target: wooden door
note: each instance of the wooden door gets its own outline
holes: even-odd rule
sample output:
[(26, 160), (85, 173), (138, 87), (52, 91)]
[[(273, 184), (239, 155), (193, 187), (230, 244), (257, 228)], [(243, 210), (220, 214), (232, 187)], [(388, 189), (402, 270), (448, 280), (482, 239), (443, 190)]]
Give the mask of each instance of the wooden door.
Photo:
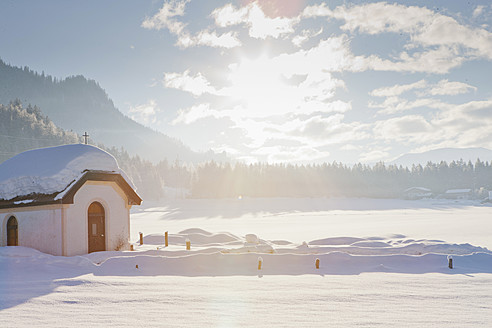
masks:
[(7, 246), (18, 246), (18, 224), (17, 219), (13, 216), (11, 216), (8, 221), (7, 224)]
[(91, 253), (91, 252), (104, 251), (106, 250), (105, 225), (105, 212), (103, 207), (99, 202), (94, 202), (89, 206), (88, 213), (88, 252)]

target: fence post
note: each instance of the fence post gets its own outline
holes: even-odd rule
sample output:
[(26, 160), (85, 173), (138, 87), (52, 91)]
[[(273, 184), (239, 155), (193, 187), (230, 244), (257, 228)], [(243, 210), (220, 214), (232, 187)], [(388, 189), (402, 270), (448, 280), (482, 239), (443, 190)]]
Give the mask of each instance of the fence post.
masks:
[(143, 233), (141, 232), (139, 232), (140, 238), (139, 242), (141, 246), (142, 244), (143, 246)]
[(451, 255), (448, 255), (447, 257), (448, 261), (448, 265), (449, 269), (453, 269), (453, 259)]
[(186, 241), (186, 250), (190, 250), (191, 246), (191, 243), (189, 239), (186, 239), (185, 243)]
[(166, 231), (165, 234), (165, 247), (168, 247), (168, 231)]
[(320, 262), (319, 258), (316, 258), (315, 263), (316, 269), (319, 269)]

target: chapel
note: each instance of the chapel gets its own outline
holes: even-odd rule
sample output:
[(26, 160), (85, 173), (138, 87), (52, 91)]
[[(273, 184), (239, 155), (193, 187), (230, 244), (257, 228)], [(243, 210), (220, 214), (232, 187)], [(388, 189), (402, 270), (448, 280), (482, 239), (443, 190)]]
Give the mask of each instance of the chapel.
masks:
[(19, 154), (0, 164), (0, 246), (25, 246), (53, 255), (74, 256), (98, 251), (125, 250), (129, 248), (130, 228), (130, 210), (133, 205), (140, 205), (142, 201), (131, 181), (119, 167), (115, 158), (100, 148), (83, 144), (73, 144), (30, 150)]

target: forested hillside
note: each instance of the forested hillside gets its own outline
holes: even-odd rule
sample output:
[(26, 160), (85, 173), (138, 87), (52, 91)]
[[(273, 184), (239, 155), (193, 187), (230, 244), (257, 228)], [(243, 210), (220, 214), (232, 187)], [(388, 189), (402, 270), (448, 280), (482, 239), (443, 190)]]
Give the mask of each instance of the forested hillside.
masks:
[(0, 163), (18, 153), (31, 149), (80, 142), (80, 139), (75, 132), (69, 132), (57, 127), (49, 118), (43, 115), (38, 107), (29, 105), (24, 108), (22, 104), (18, 99), (5, 105), (0, 104)]
[[(71, 131), (67, 131), (58, 127), (36, 106), (29, 105), (25, 106), (18, 99), (5, 105), (0, 104), (0, 163), (21, 152), (31, 149), (83, 142), (82, 137)], [(146, 200), (154, 200), (164, 197), (164, 187), (169, 179), (169, 185), (174, 185), (180, 170), (177, 166), (168, 165), (166, 160), (156, 165), (147, 160), (143, 160), (138, 156), (131, 156), (124, 148), (106, 147), (100, 143), (99, 147), (111, 153), (117, 160), (119, 165), (133, 181), (139, 194)]]
[(144, 126), (123, 115), (115, 106), (104, 90), (100, 87), (96, 81), (87, 79), (82, 76), (74, 76), (59, 80), (43, 73), (40, 74), (31, 70), (27, 67), (21, 68), (9, 65), (0, 60), (0, 103), (5, 104), (14, 99), (19, 99), (25, 104), (29, 103), (37, 106), (58, 126), (66, 130), (71, 130), (81, 135), (87, 130), (94, 141), (110, 147), (123, 147), (131, 154), (156, 162), (165, 159), (172, 160), (178, 156), (183, 160), (190, 162), (196, 162), (218, 158), (213, 153), (202, 154), (195, 153), (179, 141)]

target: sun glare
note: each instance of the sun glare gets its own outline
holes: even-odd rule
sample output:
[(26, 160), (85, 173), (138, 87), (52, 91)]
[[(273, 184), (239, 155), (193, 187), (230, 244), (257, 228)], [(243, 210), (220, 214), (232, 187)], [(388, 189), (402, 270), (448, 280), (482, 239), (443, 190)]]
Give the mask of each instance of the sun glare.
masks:
[(254, 60), (244, 59), (238, 64), (233, 64), (229, 66), (230, 71), (229, 80), (231, 84), (228, 93), (232, 98), (241, 101), (244, 108), (247, 112), (248, 116), (257, 117), (262, 117), (275, 115), (285, 111), (278, 110), (282, 107), (282, 99), (285, 95), (287, 86), (281, 79), (281, 72), (277, 71), (265, 55)]

